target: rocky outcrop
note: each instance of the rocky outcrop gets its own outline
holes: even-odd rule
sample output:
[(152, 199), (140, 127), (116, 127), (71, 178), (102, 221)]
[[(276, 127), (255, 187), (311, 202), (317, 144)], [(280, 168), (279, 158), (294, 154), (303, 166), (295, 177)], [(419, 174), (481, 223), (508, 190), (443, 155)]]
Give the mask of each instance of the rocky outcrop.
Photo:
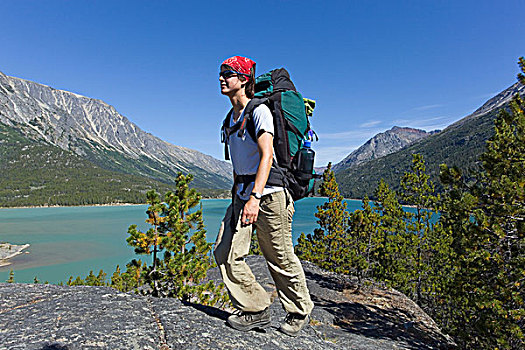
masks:
[[(0, 349), (238, 349), (421, 349), (450, 348), (454, 346), (447, 336), (443, 335), (431, 319), (420, 309), (403, 295), (393, 290), (373, 287), (357, 292), (351, 280), (323, 271), (308, 263), (304, 263), (308, 284), (315, 306), (309, 326), (296, 338), (281, 334), (277, 329), (285, 314), (277, 300), (271, 305), (272, 323), (269, 329), (244, 333), (229, 328), (224, 322), (230, 313), (216, 308), (186, 303), (173, 299), (160, 299), (118, 292), (106, 287), (63, 287), (52, 285), (0, 284)], [(248, 261), (259, 281), (275, 297), (274, 286), (262, 257), (249, 257)], [(210, 278), (218, 278), (218, 271), (212, 269)]]
[(0, 72), (0, 122), (10, 126), (23, 126), (22, 131), (29, 129), (42, 140), (86, 158), (104, 168), (143, 175), (162, 180), (172, 177), (179, 171), (186, 173), (190, 172), (198, 176), (200, 181), (208, 184), (208, 188), (226, 188), (230, 187), (231, 168), (230, 164), (193, 150), (168, 143), (144, 131), (121, 114), (112, 106), (101, 101), (18, 78), (7, 76)]
[(435, 133), (437, 131), (427, 132), (423, 130), (405, 127), (400, 127), (394, 126), (393, 128), (382, 133), (376, 135), (367, 141), (367, 142), (351, 153), (345, 159), (331, 167), (336, 172), (358, 165), (370, 160), (380, 158), (397, 151), (411, 144), (416, 141)]
[(521, 96), (525, 96), (525, 85), (522, 85), (519, 81), (495, 96), (490, 99), (486, 102), (480, 107), (468, 116), (451, 125), (461, 124), (470, 119), (475, 118), (481, 116), (501, 107), (507, 103), (517, 94)]

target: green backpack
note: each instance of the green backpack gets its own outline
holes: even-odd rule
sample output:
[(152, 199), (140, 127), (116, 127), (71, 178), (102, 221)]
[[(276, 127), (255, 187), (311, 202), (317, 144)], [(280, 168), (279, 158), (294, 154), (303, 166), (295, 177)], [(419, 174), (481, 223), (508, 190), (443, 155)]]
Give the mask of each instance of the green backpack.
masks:
[(297, 91), (287, 71), (283, 68), (270, 71), (256, 78), (255, 85), (255, 94), (246, 107), (244, 113), (244, 117), (231, 127), (229, 128), (232, 110), (228, 114), (223, 123), (222, 130), (222, 140), (225, 144), (225, 159), (229, 160), (228, 142), (229, 136), (236, 132), (239, 137), (243, 137), (246, 130), (253, 140), (257, 140), (252, 115), (253, 109), (262, 104), (266, 104), (272, 113), (274, 125), (274, 135), (273, 142), (275, 157), (267, 183), (268, 185), (281, 186), (288, 189), (293, 199), (297, 200), (308, 196), (314, 188), (314, 180), (320, 176), (313, 173), (303, 173), (299, 171), (296, 156), (303, 145), (303, 141), (317, 136), (310, 127), (309, 119), (315, 107), (315, 101), (306, 99)]

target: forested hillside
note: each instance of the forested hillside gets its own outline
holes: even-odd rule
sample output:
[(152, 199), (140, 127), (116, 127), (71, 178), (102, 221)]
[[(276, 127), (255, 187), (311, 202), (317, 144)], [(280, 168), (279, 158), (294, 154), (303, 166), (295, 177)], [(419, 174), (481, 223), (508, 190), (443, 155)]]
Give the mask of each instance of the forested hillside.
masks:
[(144, 203), (144, 195), (147, 190), (154, 189), (165, 191), (169, 189), (169, 185), (145, 177), (123, 174), (102, 169), (94, 164), (74, 154), (40, 140), (25, 136), (20, 129), (10, 127), (0, 123), (0, 206), (6, 207), (19, 206), (64, 205), (84, 205), (110, 203)]
[(342, 194), (346, 197), (355, 198), (362, 198), (366, 195), (373, 197), (374, 191), (380, 180), (384, 179), (387, 184), (395, 190), (399, 189), (398, 178), (410, 169), (413, 154), (417, 153), (423, 155), (432, 181), (438, 185), (437, 191), (441, 190), (438, 179), (439, 173), (439, 165), (444, 163), (450, 166), (456, 166), (465, 171), (479, 169), (479, 157), (485, 150), (485, 143), (494, 133), (494, 122), (500, 108), (508, 108), (508, 99), (517, 92), (523, 94), (525, 89), (522, 85), (516, 84), (511, 87), (489, 101), (474, 113), (448, 127), (441, 132), (427, 137), (396, 152), (341, 171), (335, 174)]

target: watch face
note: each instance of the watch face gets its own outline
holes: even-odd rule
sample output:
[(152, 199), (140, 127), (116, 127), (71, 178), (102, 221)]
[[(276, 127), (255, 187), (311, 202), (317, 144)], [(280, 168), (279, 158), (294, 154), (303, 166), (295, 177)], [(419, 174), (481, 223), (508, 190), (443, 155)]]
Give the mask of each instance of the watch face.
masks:
[(254, 196), (256, 199), (261, 199), (262, 197), (262, 195), (260, 193), (252, 192), (250, 195)]

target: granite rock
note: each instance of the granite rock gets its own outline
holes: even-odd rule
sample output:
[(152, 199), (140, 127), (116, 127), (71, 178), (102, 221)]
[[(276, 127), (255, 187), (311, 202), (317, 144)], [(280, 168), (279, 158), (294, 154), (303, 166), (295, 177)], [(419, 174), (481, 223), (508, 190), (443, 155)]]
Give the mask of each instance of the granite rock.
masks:
[[(357, 291), (351, 279), (324, 271), (309, 263), (304, 263), (308, 286), (315, 304), (310, 323), (298, 337), (290, 337), (279, 332), (278, 328), (285, 315), (277, 298), (271, 306), (272, 324), (268, 329), (245, 332), (237, 331), (227, 326), (226, 322), (229, 312), (217, 308), (182, 302), (175, 299), (163, 299), (118, 292), (108, 287), (67, 286), (0, 283), (0, 349), (69, 349), (239, 349), (422, 349), (453, 348), (454, 344), (421, 309), (399, 292), (374, 286)], [(274, 286), (263, 258), (255, 256), (247, 260), (261, 284), (275, 297)], [(208, 276), (213, 279), (221, 279), (215, 268)]]

